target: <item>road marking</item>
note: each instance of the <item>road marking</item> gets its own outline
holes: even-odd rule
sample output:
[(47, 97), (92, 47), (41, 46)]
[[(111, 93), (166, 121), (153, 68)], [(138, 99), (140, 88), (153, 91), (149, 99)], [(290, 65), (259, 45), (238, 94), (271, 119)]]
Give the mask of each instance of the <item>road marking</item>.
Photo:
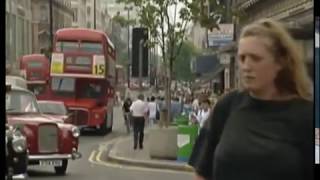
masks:
[(166, 169), (157, 169), (153, 168), (141, 167), (129, 166), (123, 165), (112, 163), (108, 163), (102, 160), (101, 159), (102, 152), (100, 150), (96, 155), (95, 159), (98, 164), (106, 166), (110, 166), (112, 167), (125, 169), (129, 170), (144, 171), (160, 172), (163, 173), (163, 172), (177, 174), (183, 174), (181, 173), (189, 174), (193, 174), (190, 172), (178, 171)]
[(90, 155), (88, 160), (91, 162), (93, 161), (93, 158), (96, 152), (97, 151), (93, 150)]
[(164, 173), (164, 172), (168, 173), (177, 174), (192, 174), (192, 172), (178, 171), (166, 169), (157, 169), (153, 168), (141, 167), (132, 166), (124, 165), (113, 162), (112, 163), (101, 160), (101, 156), (103, 152), (106, 148), (105, 147), (114, 143), (119, 139), (122, 138), (126, 138), (124, 137), (119, 137), (117, 138), (112, 140), (108, 142), (100, 143), (99, 146), (99, 150), (93, 150), (90, 155), (88, 161), (93, 164), (109, 167), (116, 168), (124, 169), (129, 170), (140, 171), (159, 172)]

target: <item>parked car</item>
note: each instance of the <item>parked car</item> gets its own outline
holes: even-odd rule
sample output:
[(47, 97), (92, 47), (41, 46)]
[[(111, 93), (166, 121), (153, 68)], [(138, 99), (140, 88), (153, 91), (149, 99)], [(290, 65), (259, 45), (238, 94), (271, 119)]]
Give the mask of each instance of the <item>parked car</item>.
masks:
[(10, 75), (6, 75), (6, 84), (19, 87), (22, 88), (27, 89), (27, 81), (23, 78), (19, 76)]
[(72, 123), (72, 114), (69, 113), (67, 108), (64, 103), (65, 102), (59, 101), (52, 101), (38, 100), (38, 104), (41, 112), (42, 113), (52, 118), (57, 119), (63, 120), (64, 123)]
[(8, 119), (8, 124), (14, 126), (20, 126), (23, 135), (25, 135), (27, 139), (27, 148), (29, 152), (28, 159), (29, 164), (44, 166), (54, 166), (55, 172), (61, 175), (66, 173), (69, 160), (74, 160), (79, 158), (82, 156), (78, 151), (78, 141), (80, 133), (79, 129), (75, 126), (70, 124), (66, 124), (61, 120), (53, 119), (41, 113), (35, 96), (33, 93), (26, 89), (12, 86), (11, 92), (6, 93), (6, 111)]
[(27, 172), (28, 158), (26, 146), (26, 139), (24, 135), (22, 134), (20, 130), (12, 126), (6, 125), (6, 136), (5, 140), (6, 144), (5, 143), (6, 159), (6, 179), (9, 180), (22, 179), (27, 179)]
[[(5, 179), (8, 180), (16, 180), (20, 179), (22, 180), (27, 179), (27, 174), (28, 156), (26, 144), (26, 137), (23, 135), (18, 127), (14, 127), (7, 124), (7, 120), (6, 118), (5, 150), (6, 158)], [(6, 86), (6, 92), (9, 92), (11, 89), (9, 85), (7, 88)]]

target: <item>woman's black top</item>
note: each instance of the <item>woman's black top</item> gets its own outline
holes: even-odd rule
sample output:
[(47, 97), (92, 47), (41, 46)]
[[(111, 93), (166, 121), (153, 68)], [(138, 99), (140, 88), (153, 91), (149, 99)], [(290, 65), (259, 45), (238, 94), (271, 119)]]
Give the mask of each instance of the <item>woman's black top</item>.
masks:
[(247, 92), (232, 92), (218, 102), (208, 120), (207, 126), (204, 130), (205, 132), (197, 144), (201, 144), (201, 148), (196, 147), (192, 159), (190, 164), (195, 167), (196, 172), (207, 179), (220, 180), (282, 180), (286, 179), (291, 180), (309, 180), (313, 179), (314, 150), (313, 103), (306, 100), (297, 98), (292, 100), (282, 101), (261, 100), (251, 97)]

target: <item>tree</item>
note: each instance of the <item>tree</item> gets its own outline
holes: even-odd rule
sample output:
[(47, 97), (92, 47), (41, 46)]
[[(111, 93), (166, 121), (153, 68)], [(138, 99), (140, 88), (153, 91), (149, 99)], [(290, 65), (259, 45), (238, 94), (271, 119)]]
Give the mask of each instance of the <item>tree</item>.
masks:
[(182, 44), (180, 52), (175, 61), (174, 65), (173, 70), (175, 74), (176, 80), (191, 81), (195, 78), (191, 72), (190, 63), (192, 58), (199, 54), (199, 50), (196, 49), (192, 43), (193, 42), (187, 41), (186, 41)]
[[(156, 44), (160, 45), (162, 59), (166, 68), (165, 71), (167, 76), (166, 79), (166, 103), (169, 110), (171, 109), (171, 96), (170, 92), (172, 73), (173, 65), (175, 60), (179, 54), (183, 43), (186, 38), (185, 36), (188, 25), (191, 21), (195, 22), (199, 21), (202, 26), (212, 29), (213, 28), (218, 28), (217, 23), (220, 17), (221, 12), (223, 12), (223, 7), (215, 0), (209, 0), (211, 7), (216, 10), (209, 14), (207, 9), (205, 9), (205, 4), (208, 0), (117, 0), (118, 3), (133, 4), (139, 9), (138, 14), (140, 25), (148, 28), (153, 41), (148, 41), (147, 46), (152, 47)], [(174, 13), (172, 18), (170, 11), (174, 7)], [(177, 11), (178, 4), (182, 7)], [(169, 112), (168, 114), (168, 119), (171, 119)], [(177, 17), (178, 14), (178, 21)]]

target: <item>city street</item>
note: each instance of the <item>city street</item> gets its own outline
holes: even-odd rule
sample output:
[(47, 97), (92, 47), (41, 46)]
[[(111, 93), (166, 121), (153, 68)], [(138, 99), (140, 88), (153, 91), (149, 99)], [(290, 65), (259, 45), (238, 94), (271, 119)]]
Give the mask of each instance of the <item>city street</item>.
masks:
[(114, 164), (106, 162), (101, 163), (96, 160), (97, 152), (99, 148), (99, 144), (103, 143), (107, 143), (116, 138), (122, 136), (126, 136), (125, 129), (121, 115), (121, 111), (118, 106), (115, 109), (115, 124), (113, 132), (103, 137), (101, 137), (92, 132), (86, 132), (81, 136), (80, 141), (80, 151), (83, 155), (81, 159), (69, 162), (66, 176), (59, 176), (55, 175), (53, 167), (48, 166), (48, 167), (33, 166), (29, 167), (28, 173), (30, 180), (36, 179), (43, 180), (50, 179), (73, 180), (88, 180), (92, 179), (97, 180), (129, 180), (127, 179), (136, 180), (146, 179), (159, 180), (164, 180), (162, 179), (171, 180), (187, 180), (192, 179), (192, 174), (187, 172), (171, 171), (165, 170), (144, 168)]
[[(194, 0), (190, 1), (172, 0), (46, 0), (7, 0), (5, 7), (5, 33), (6, 89), (5, 146), (6, 164), (5, 179), (56, 180), (193, 180), (197, 171), (199, 178), (253, 180), (282, 178), (291, 180), (312, 179), (313, 168), (308, 164), (319, 163), (320, 139), (319, 81), (320, 75), (319, 42), (319, 17), (314, 18), (314, 0), (284, 0), (275, 1), (243, 0)], [(302, 137), (313, 136), (315, 128), (315, 148)]]

